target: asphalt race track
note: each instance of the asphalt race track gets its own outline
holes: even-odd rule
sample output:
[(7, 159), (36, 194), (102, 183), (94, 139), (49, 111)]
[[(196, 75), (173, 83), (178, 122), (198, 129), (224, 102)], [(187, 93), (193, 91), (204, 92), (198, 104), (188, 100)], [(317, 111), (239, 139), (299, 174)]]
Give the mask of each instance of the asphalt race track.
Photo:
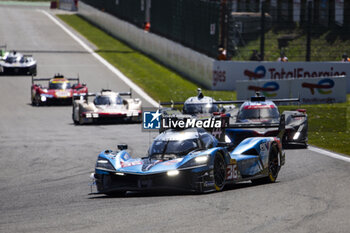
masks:
[[(227, 188), (223, 192), (200, 195), (173, 193), (128, 193), (126, 197), (114, 198), (90, 194), (89, 175), (93, 170), (97, 155), (103, 149), (115, 149), (119, 142), (128, 143), (132, 153), (144, 157), (153, 135), (142, 133), (140, 124), (81, 126), (73, 126), (71, 118), (71, 107), (31, 107), (30, 102), (30, 92), (31, 80), (30, 76), (0, 76), (0, 232), (253, 232), (349, 232), (350, 226), (350, 178), (350, 163), (332, 158), (307, 150), (287, 150), (286, 166), (281, 171), (277, 183), (257, 186), (247, 183)], [(79, 73), (81, 80), (87, 83), (90, 91), (99, 91), (102, 87), (123, 91), (130, 89), (44, 14), (32, 7), (18, 7), (0, 6), (0, 44), (6, 43), (9, 49), (16, 49), (22, 51), (31, 51), (38, 61), (38, 77), (47, 77), (59, 72), (69, 76), (74, 76)]]

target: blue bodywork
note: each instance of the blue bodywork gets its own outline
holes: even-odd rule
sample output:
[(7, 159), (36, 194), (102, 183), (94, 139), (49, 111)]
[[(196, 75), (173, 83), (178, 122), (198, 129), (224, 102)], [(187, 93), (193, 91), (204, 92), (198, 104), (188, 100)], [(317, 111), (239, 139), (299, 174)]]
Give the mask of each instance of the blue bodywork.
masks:
[[(193, 134), (187, 138), (198, 140), (202, 146), (184, 155), (178, 156), (172, 155), (156, 154), (157, 158), (153, 158), (151, 155), (145, 158), (132, 158), (130, 154), (125, 150), (114, 152), (109, 150), (101, 152), (98, 156), (95, 169), (94, 177), (98, 192), (108, 194), (113, 192), (122, 191), (165, 190), (173, 189), (189, 191), (202, 192), (221, 190), (225, 184), (255, 179), (268, 176), (269, 173), (268, 166), (269, 157), (272, 146), (276, 148), (275, 152), (278, 157), (279, 168), (284, 164), (284, 155), (278, 138), (268, 137), (247, 138), (234, 148), (232, 148), (232, 144), (219, 143), (211, 134), (202, 129), (193, 128), (184, 130)], [(167, 130), (159, 135), (154, 142), (162, 142), (169, 143), (169, 138), (175, 139), (179, 134), (183, 134), (183, 131)], [(217, 171), (215, 163), (220, 160), (219, 157), (223, 159), (223, 166), (224, 182), (218, 185), (216, 175)], [(197, 136), (193, 139), (194, 134), (195, 130), (198, 130)], [(208, 146), (203, 146), (203, 142), (208, 142)]]

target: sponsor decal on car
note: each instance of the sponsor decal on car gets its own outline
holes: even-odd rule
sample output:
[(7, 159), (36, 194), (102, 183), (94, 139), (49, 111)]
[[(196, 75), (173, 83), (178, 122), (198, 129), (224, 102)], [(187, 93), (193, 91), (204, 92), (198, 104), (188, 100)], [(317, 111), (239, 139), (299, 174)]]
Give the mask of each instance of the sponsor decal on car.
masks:
[(122, 168), (127, 167), (139, 165), (142, 165), (143, 164), (142, 161), (138, 161), (128, 162), (122, 162), (121, 160), (121, 166)]

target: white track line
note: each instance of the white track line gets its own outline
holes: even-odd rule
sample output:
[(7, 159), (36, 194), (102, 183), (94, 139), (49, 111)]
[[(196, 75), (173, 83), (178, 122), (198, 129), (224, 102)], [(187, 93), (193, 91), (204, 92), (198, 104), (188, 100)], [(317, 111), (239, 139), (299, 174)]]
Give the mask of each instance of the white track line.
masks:
[(159, 107), (159, 103), (154, 100), (150, 96), (134, 83), (120, 71), (99, 55), (92, 50), (94, 49), (92, 49), (79, 38), (75, 35), (66, 27), (61, 23), (53, 16), (51, 14), (44, 10), (38, 10), (47, 16), (57, 25), (70, 36), (77, 42), (88, 52), (91, 54), (111, 71), (119, 78), (123, 81), (132, 89), (148, 102), (155, 107)]
[(314, 147), (310, 146), (308, 146), (308, 149), (314, 152), (316, 152), (327, 156), (330, 157), (341, 160), (348, 162), (350, 162), (350, 157), (348, 157), (334, 153), (329, 151)]

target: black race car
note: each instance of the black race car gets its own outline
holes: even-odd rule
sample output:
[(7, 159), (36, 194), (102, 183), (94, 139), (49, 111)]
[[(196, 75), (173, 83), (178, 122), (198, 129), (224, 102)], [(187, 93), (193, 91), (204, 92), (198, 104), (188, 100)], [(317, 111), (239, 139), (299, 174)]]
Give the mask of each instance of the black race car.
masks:
[[(226, 133), (233, 141), (236, 144), (240, 143), (244, 138), (255, 136), (277, 136), (281, 116), (275, 103), (300, 101), (297, 99), (284, 99), (266, 100), (265, 96), (260, 96), (258, 93), (248, 101), (244, 101), (240, 107), (234, 123), (231, 123), (228, 129), (226, 129)], [(285, 132), (282, 138), (282, 142), (285, 147), (296, 146), (307, 147), (308, 137), (308, 118), (305, 109), (298, 109), (295, 111), (284, 111), (282, 114), (285, 118)]]

